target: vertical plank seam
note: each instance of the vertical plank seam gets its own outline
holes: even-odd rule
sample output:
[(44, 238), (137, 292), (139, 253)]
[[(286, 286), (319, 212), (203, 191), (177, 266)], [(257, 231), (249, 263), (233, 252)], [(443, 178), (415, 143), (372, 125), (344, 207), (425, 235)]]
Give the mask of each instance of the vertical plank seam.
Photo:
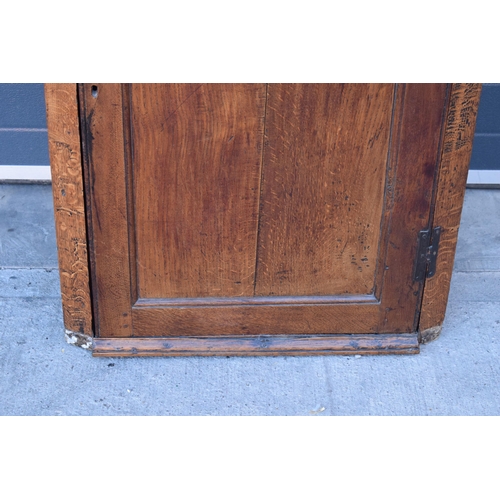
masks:
[[(386, 178), (384, 185), (383, 201), (385, 209), (388, 192), (389, 173), (393, 157), (392, 152), (392, 148), (394, 136), (399, 137), (400, 125), (398, 122), (398, 130), (396, 134), (394, 134), (395, 119), (399, 88), (399, 84), (394, 84), (393, 107), (391, 115), (389, 138), (385, 172)], [(380, 235), (377, 252), (377, 256), (379, 255), (383, 244), (382, 238), (384, 226), (384, 212), (382, 212), (379, 228), (379, 233)], [(379, 271), (380, 259), (377, 259), (377, 264), (375, 268), (374, 279), (374, 295), (376, 298), (376, 291), (378, 273)], [(380, 301), (383, 287), (383, 273), (381, 281), (378, 300)], [(390, 229), (390, 216), (387, 223)], [(399, 146), (395, 156), (397, 160), (397, 154), (399, 151)], [(394, 188), (392, 191), (392, 198), (394, 198)], [(382, 265), (385, 265), (385, 256), (384, 261)]]
[(265, 138), (266, 140), (266, 121), (267, 117), (268, 95), (269, 84), (266, 82), (265, 95), (263, 129), (261, 147), (261, 154), (260, 171), (258, 191), (257, 219), (257, 223), (255, 251), (255, 258), (253, 292), (253, 296), (255, 296), (256, 285), (257, 281), (258, 261), (261, 218), (262, 207), (261, 207), (264, 166)]
[[(136, 220), (135, 213), (134, 183), (133, 168), (133, 122), (131, 114), (132, 112), (132, 93), (131, 84), (121, 84), (122, 96), (122, 111), (124, 158), (125, 192), (127, 208), (127, 239), (129, 259), (130, 285), (130, 296), (131, 302), (136, 301), (139, 296), (139, 287), (137, 271), (137, 243), (135, 235)], [(133, 335), (133, 320), (131, 315), (130, 320), (132, 323), (132, 337)]]
[(401, 98), (400, 105), (401, 107), (398, 111), (398, 115), (396, 139), (397, 143), (394, 155), (392, 155), (392, 135), (391, 138), (391, 143), (389, 147), (390, 161), (389, 166), (394, 165), (392, 175), (392, 192), (390, 204), (390, 211), (387, 223), (387, 230), (384, 244), (383, 271), (380, 285), (379, 302), (380, 303), (379, 310), (379, 320), (376, 325), (375, 333), (379, 333), (381, 325), (381, 316), (385, 316), (383, 313), (383, 291), (386, 278), (386, 268), (388, 254), (394, 208), (394, 201), (396, 194), (396, 189), (400, 150), (401, 146), (401, 134), (403, 123), (404, 113), (406, 105), (407, 89), (406, 84), (400, 85), (398, 84), (396, 89), (394, 102), (397, 106), (399, 89), (401, 86)]

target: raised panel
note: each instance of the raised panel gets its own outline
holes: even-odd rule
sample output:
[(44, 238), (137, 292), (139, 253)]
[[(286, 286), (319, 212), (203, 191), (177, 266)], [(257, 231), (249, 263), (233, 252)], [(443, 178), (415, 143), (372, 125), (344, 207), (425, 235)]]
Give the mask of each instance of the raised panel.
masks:
[(304, 84), (269, 84), (268, 95), (263, 173), (256, 295), (352, 295), (373, 293), (379, 243), (391, 122), (394, 86), (389, 84), (358, 85)]
[(139, 298), (213, 297), (253, 295), (255, 272), (259, 189), (260, 184), (265, 103), (265, 84), (214, 84), (210, 85), (180, 84), (132, 84), (131, 89), (131, 106), (132, 167), (134, 198), (137, 285)]

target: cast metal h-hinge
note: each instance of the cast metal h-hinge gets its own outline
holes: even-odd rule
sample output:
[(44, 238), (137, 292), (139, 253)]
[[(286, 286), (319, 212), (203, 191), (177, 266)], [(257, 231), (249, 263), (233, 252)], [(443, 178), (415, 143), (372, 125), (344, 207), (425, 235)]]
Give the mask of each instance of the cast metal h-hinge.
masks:
[(433, 277), (436, 271), (436, 263), (438, 252), (439, 243), (441, 231), (441, 227), (437, 227), (432, 230), (423, 230), (419, 232), (418, 241), (418, 250), (415, 268), (414, 281), (422, 281), (427, 277)]

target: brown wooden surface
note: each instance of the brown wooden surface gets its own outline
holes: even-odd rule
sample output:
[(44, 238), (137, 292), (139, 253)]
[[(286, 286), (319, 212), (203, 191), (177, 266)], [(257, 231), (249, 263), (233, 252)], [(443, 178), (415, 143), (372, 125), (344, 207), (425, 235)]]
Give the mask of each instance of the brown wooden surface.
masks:
[(131, 90), (131, 108), (135, 220), (137, 251), (138, 295), (143, 298), (181, 297), (252, 296), (255, 278), (256, 241), (266, 84), (214, 84), (210, 85), (178, 84), (133, 84)]
[(396, 335), (380, 334), (378, 335), (333, 335), (311, 336), (266, 336), (219, 338), (187, 337), (146, 339), (98, 339), (94, 341), (93, 355), (111, 357), (154, 356), (183, 356), (200, 355), (204, 356), (231, 355), (269, 356), (284, 355), (327, 355), (380, 354), (417, 354), (419, 350), (417, 334), (402, 334)]
[(327, 84), (270, 84), (268, 88), (257, 272), (256, 295), (313, 295), (372, 294), (380, 236), (380, 226), (392, 111), (394, 84), (331, 85)]
[[(418, 231), (428, 227), (447, 91), (446, 84), (399, 85), (393, 99), (393, 85), (301, 86), (293, 93), (288, 86), (269, 86), (268, 116), (262, 108), (263, 84), (229, 86), (209, 85), (175, 89), (177, 85), (132, 87), (97, 83), (98, 96), (92, 96), (92, 85), (81, 86), (89, 210), (94, 268), (96, 317), (99, 337), (288, 334), (322, 334), (415, 332), (421, 285), (412, 281)], [(273, 275), (262, 273), (263, 289), (256, 278), (254, 303), (230, 303), (244, 297), (254, 278), (247, 271), (259, 241), (259, 271), (280, 262)], [(260, 231), (281, 234), (276, 245), (271, 237), (258, 239), (256, 206), (260, 165), (259, 132), (269, 151), (263, 155), (262, 179)], [(302, 265), (288, 285), (279, 273), (287, 263)], [(339, 265), (347, 251), (352, 272)], [(354, 293), (344, 286), (352, 276)], [(279, 199), (283, 204), (283, 218), (277, 209)], [(234, 273), (242, 277), (231, 283), (229, 279)], [(320, 275), (324, 270), (334, 285)], [(290, 303), (273, 302), (275, 296)], [(266, 240), (276, 247), (266, 250)], [(235, 130), (234, 138), (223, 127)], [(264, 116), (266, 137), (261, 131)], [(139, 287), (134, 281), (137, 267)], [(322, 154), (321, 143), (329, 145)], [(230, 101), (220, 97), (222, 90)], [(215, 287), (207, 289), (206, 280)], [(335, 274), (329, 266), (338, 266)]]
[(45, 93), (49, 145), (56, 232), (64, 324), (66, 329), (78, 333), (92, 336), (92, 315), (89, 276), (82, 166), (81, 159), (77, 93), (76, 84), (45, 84)]
[(481, 89), (481, 84), (453, 84), (448, 111), (446, 117), (444, 143), (437, 186), (433, 227), (442, 226), (437, 265), (436, 275), (426, 280), (425, 284), (418, 329), (424, 331), (437, 327), (443, 323), (448, 298), (464, 195)]
[(377, 328), (376, 318), (380, 305), (376, 303), (336, 303), (332, 299), (328, 304), (272, 305), (267, 304), (246, 306), (240, 305), (225, 306), (217, 305), (212, 306), (170, 307), (133, 307), (134, 335), (139, 336), (161, 336), (196, 335), (273, 334), (305, 334), (375, 332)]
[(413, 281), (414, 266), (417, 250), (418, 232), (429, 227), (431, 206), (434, 183), (439, 163), (441, 137), (444, 129), (442, 125), (447, 102), (449, 86), (445, 84), (407, 84), (400, 87), (395, 108), (395, 122), (399, 125), (393, 129), (394, 135), (390, 155), (390, 170), (386, 187), (386, 208), (389, 212), (389, 229), (386, 234), (388, 238), (386, 248), (381, 295), (381, 304), (378, 331), (383, 333), (410, 332), (416, 331), (421, 294), (421, 283)]
[(87, 209), (90, 231), (89, 238), (92, 266), (94, 318), (99, 327), (99, 331), (105, 331), (108, 337), (127, 337), (132, 335), (131, 306), (131, 276), (129, 266), (129, 239), (128, 228), (129, 218), (127, 194), (127, 184), (128, 176), (124, 142), (126, 138), (122, 118), (123, 99), (121, 84), (85, 84), (80, 86), (80, 96), (82, 123), (82, 129), (86, 175)]

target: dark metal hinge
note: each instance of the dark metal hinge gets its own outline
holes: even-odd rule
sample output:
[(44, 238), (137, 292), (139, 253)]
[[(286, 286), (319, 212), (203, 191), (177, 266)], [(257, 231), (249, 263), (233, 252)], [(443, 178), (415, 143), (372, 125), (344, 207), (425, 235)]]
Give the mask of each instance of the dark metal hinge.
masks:
[(439, 243), (441, 231), (441, 227), (437, 227), (432, 230), (423, 230), (419, 232), (418, 241), (418, 252), (415, 266), (414, 281), (422, 281), (427, 277), (433, 277), (436, 271), (436, 263), (438, 252)]

